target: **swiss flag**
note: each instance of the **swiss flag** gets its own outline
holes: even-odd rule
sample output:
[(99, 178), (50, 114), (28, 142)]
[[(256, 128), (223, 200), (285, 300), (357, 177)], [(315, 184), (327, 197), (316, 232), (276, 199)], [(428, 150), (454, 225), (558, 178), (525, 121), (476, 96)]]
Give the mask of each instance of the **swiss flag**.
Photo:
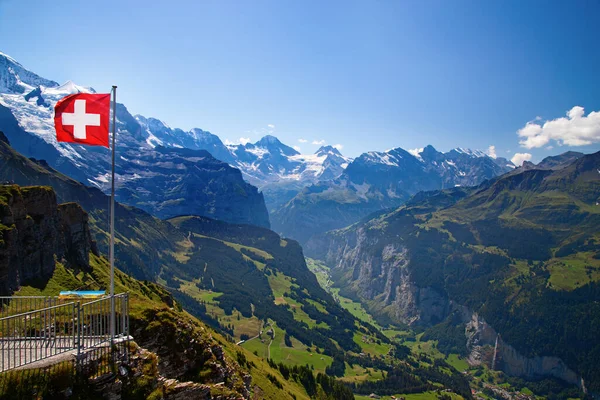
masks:
[(61, 99), (55, 106), (55, 126), (58, 142), (71, 142), (81, 144), (102, 146), (109, 147), (110, 94), (95, 94), (79, 93), (67, 96)]

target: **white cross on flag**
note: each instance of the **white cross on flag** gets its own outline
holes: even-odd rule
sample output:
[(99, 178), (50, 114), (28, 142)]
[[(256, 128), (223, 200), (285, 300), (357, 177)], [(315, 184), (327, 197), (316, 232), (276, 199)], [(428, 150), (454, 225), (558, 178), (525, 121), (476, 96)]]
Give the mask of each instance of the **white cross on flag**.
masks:
[(70, 142), (89, 145), (109, 146), (110, 94), (95, 94), (79, 93), (64, 97), (55, 105), (55, 125), (58, 142)]

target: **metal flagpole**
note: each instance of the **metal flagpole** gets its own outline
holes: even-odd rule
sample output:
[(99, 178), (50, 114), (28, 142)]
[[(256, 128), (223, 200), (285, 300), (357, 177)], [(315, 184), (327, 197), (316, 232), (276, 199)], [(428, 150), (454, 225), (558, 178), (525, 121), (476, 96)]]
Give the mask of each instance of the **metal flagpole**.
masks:
[(116, 317), (115, 319), (114, 276), (114, 231), (115, 209), (115, 153), (116, 131), (116, 92), (117, 86), (113, 85), (112, 87), (113, 101), (112, 130), (112, 149), (111, 194), (110, 217), (110, 245), (109, 249), (110, 269), (110, 286), (111, 308), (110, 324), (111, 336), (111, 343), (114, 342), (115, 337)]

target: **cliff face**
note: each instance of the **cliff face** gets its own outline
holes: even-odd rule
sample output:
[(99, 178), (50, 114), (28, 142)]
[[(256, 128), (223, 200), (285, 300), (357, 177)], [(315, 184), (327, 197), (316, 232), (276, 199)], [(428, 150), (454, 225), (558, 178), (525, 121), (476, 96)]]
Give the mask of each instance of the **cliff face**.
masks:
[[(466, 325), (465, 333), (467, 338), (467, 346), (469, 353), (467, 360), (471, 365), (479, 365), (485, 362), (489, 364), (495, 363), (495, 368), (503, 371), (512, 376), (519, 376), (529, 379), (538, 379), (545, 376), (552, 376), (582, 387), (583, 382), (574, 371), (569, 368), (560, 358), (547, 356), (540, 356), (532, 358), (526, 358), (510, 345), (504, 342), (494, 329), (485, 320), (475, 313), (471, 313), (471, 317)], [(494, 351), (496, 354), (494, 359)]]
[(53, 274), (56, 261), (63, 262), (74, 268), (87, 268), (89, 264), (89, 251), (96, 251), (89, 230), (87, 213), (76, 203), (57, 205), (56, 196), (53, 190), (47, 187), (21, 187), (14, 185), (0, 186), (0, 295), (7, 295), (18, 289), (22, 283), (39, 279), (47, 279)]
[(558, 357), (541, 356), (532, 358), (525, 357), (509, 344), (503, 341), (494, 328), (476, 313), (451, 301), (446, 295), (431, 287), (419, 287), (411, 278), (411, 255), (406, 247), (395, 243), (389, 243), (382, 237), (376, 237), (368, 234), (366, 229), (362, 227), (355, 230), (349, 231), (329, 242), (325, 253), (319, 254), (329, 265), (334, 266), (332, 273), (345, 289), (362, 300), (363, 304), (376, 305), (371, 311), (383, 313), (394, 321), (412, 325), (430, 326), (442, 321), (454, 311), (459, 311), (465, 324), (465, 343), (469, 354), (467, 360), (471, 365), (492, 364), (496, 339), (498, 340), (495, 368), (513, 376), (518, 376), (530, 379), (538, 379), (545, 376), (552, 376), (582, 387), (581, 378)]
[[(381, 311), (395, 321), (411, 325), (430, 325), (440, 322), (450, 314), (450, 303), (449, 299), (431, 287), (419, 287), (413, 282), (409, 264), (410, 259), (407, 248), (401, 244), (391, 242), (385, 238), (367, 231), (364, 227), (349, 231), (336, 239), (329, 242), (325, 252), (318, 255), (334, 268), (333, 273), (338, 281), (355, 295), (370, 304), (378, 304), (371, 311), (377, 313)], [(309, 241), (306, 252), (310, 254), (318, 254), (319, 245), (314, 241)]]

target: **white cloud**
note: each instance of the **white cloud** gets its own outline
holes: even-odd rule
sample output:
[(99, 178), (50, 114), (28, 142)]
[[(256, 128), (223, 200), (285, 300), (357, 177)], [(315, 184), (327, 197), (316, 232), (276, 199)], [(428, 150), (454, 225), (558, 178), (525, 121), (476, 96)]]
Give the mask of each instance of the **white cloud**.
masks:
[(314, 145), (323, 145), (327, 142), (324, 140), (315, 140), (311, 143)]
[(301, 152), (301, 148), (299, 146), (295, 145), (294, 147), (293, 145), (293, 149), (294, 149), (299, 152)]
[(546, 148), (547, 150), (551, 150), (555, 147), (551, 145), (549, 146), (547, 146)]
[(266, 125), (269, 127), (267, 128), (274, 129), (275, 129), (275, 125), (271, 124)]
[(235, 145), (240, 144), (245, 145), (246, 143), (251, 142), (251, 139), (249, 138), (240, 137), (239, 139), (233, 141), (228, 139), (225, 139), (224, 144), (227, 145)]
[(525, 161), (530, 161), (532, 157), (533, 156), (529, 153), (515, 153), (515, 155), (511, 158), (511, 162), (517, 166), (521, 166), (524, 162)]
[(495, 159), (497, 158), (496, 149), (494, 145), (490, 145), (488, 148), (488, 150), (487, 155), (492, 158)]
[(600, 112), (590, 112), (587, 117), (584, 114), (584, 107), (576, 106), (567, 112), (567, 117), (558, 118), (544, 122), (543, 125), (530, 121), (522, 128), (517, 131), (518, 136), (522, 138), (519, 143), (523, 147), (529, 149), (543, 147), (553, 140), (560, 145), (575, 146), (589, 145), (595, 143), (600, 143)]
[(336, 144), (332, 146), (334, 147), (334, 148), (341, 151), (342, 150), (344, 146), (341, 144)]
[(299, 141), (297, 142), (303, 143), (307, 143), (308, 141), (308, 140), (301, 138), (297, 140)]

